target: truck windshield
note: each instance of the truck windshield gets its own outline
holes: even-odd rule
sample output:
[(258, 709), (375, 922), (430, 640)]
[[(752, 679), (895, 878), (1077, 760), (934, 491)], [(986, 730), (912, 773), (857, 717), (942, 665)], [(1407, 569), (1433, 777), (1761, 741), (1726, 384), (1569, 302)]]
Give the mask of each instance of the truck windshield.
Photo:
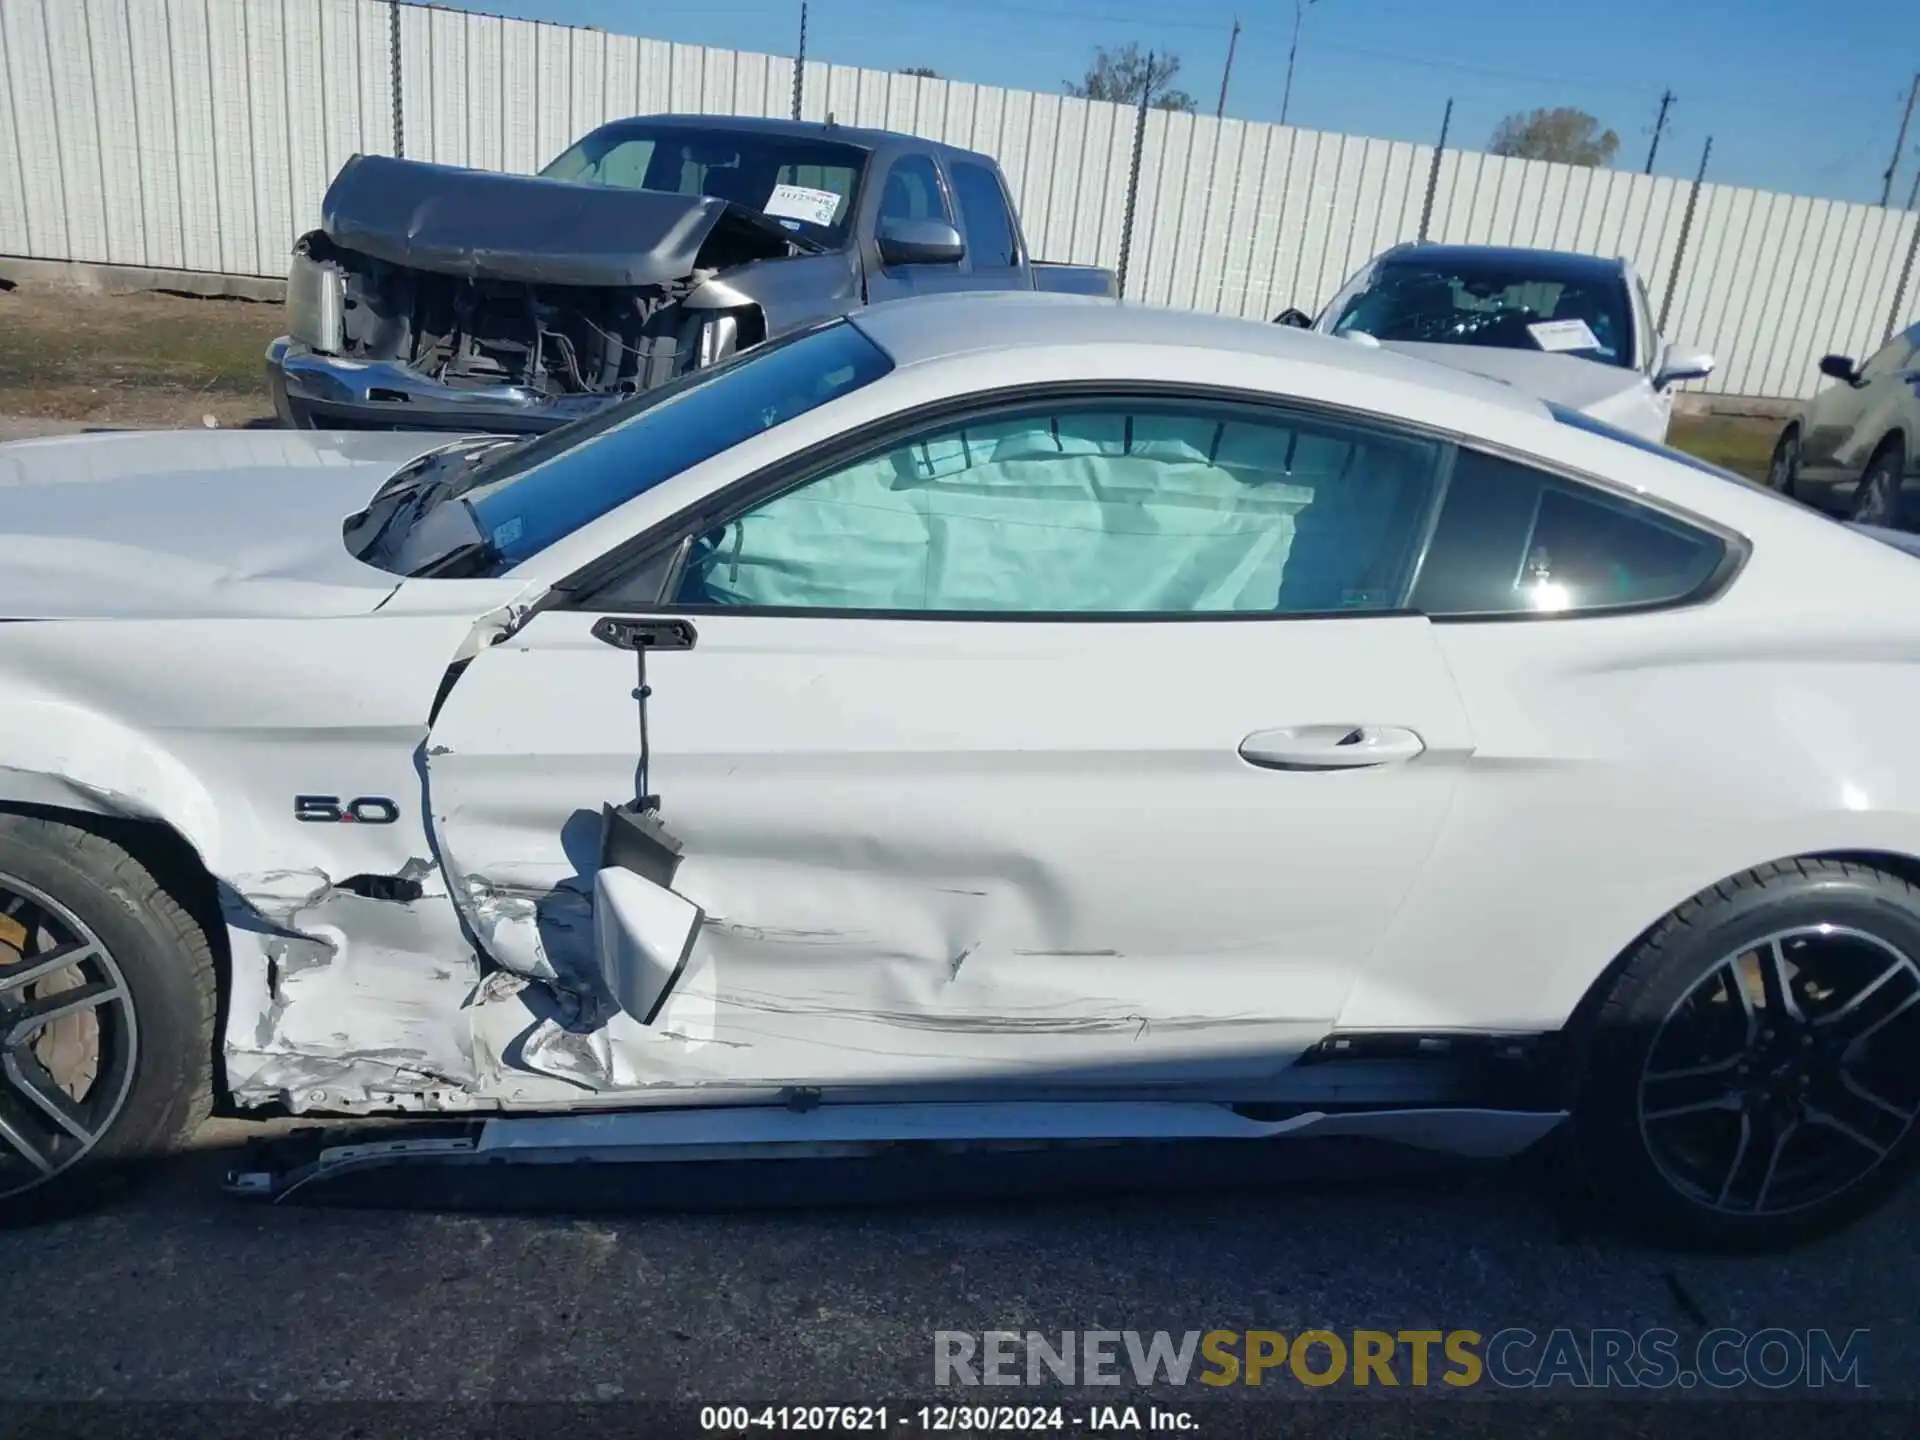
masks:
[(844, 243), (868, 153), (855, 146), (798, 135), (741, 130), (620, 122), (592, 131), (542, 170), (542, 176), (561, 180), (724, 199), (761, 213), (805, 239), (836, 248)]
[(879, 379), (893, 368), (891, 359), (852, 324), (837, 320), (773, 340), (650, 392), (642, 398), (493, 454), (476, 465), (449, 494), (465, 502), (498, 570), (509, 568), (671, 477), (761, 433)]

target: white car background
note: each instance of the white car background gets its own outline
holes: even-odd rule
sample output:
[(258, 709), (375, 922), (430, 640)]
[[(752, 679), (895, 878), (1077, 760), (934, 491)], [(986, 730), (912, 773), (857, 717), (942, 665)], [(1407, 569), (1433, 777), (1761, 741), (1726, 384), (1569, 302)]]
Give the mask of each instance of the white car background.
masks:
[[(1709, 375), (1716, 366), (1712, 356), (1663, 339), (1643, 279), (1627, 259), (1517, 247), (1407, 243), (1383, 252), (1346, 283), (1310, 327), (1488, 376), (1655, 442), (1667, 440), (1676, 385)], [(1288, 312), (1305, 329), (1306, 316)]]
[(715, 1138), (764, 1144), (1365, 1135), (1483, 1156), (1566, 1143), (1622, 1221), (1678, 1244), (1773, 1246), (1838, 1225), (1882, 1196), (1911, 1157), (1920, 1092), (1920, 752), (1920, 567), (1914, 556), (1768, 492), (1480, 377), (1282, 327), (1052, 296), (969, 297), (887, 304), (767, 345), (574, 427), (511, 446), (413, 434), (242, 432), (83, 436), (1, 447), (0, 698), (0, 1183), (22, 1210), (70, 1206), (104, 1164), (176, 1145), (211, 1103), (335, 1114), (482, 1114), (476, 1152), (525, 1155)]

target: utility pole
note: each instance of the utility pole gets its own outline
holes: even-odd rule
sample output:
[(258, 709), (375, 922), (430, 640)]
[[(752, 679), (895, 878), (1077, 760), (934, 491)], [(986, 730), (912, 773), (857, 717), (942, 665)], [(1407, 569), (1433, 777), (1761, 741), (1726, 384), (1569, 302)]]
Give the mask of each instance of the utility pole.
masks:
[(800, 8), (800, 22), (798, 51), (794, 64), (792, 98), (792, 119), (797, 122), (802, 118), (803, 79), (804, 73), (808, 8), (806, 0), (802, 0)]
[(1909, 93), (1890, 165), (1883, 178), (1883, 189), (1879, 204), (1884, 208), (1889, 204), (1893, 183), (1905, 144), (1916, 101), (1920, 96), (1920, 72), (1916, 72)]
[(1236, 16), (1233, 21), (1216, 114), (1217, 119), (1223, 117), (1238, 36), (1241, 31), (1241, 24)]
[(1282, 107), (1279, 119), (1280, 125), (1286, 125), (1288, 116), (1295, 64), (1302, 21), (1305, 6), (1316, 4), (1318, 0), (1295, 0), (1296, 15), (1289, 52)]
[(1660, 96), (1659, 109), (1646, 162), (1645, 173), (1651, 176), (1658, 147), (1664, 130), (1669, 109), (1676, 98), (1669, 89)]

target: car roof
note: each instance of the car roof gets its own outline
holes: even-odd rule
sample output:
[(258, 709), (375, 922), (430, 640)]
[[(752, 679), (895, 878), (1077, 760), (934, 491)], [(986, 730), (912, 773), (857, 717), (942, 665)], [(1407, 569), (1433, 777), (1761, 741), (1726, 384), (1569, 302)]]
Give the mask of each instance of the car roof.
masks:
[(1506, 383), (1364, 344), (1261, 321), (1138, 304), (1112, 298), (1043, 292), (1004, 291), (936, 294), (891, 301), (854, 312), (851, 319), (901, 367), (983, 351), (1072, 346), (1100, 349), (1121, 345), (1210, 351), (1222, 357), (1243, 356), (1310, 364), (1359, 377), (1408, 383), (1543, 419), (1551, 414), (1541, 401)]
[(1496, 266), (1530, 274), (1599, 280), (1617, 278), (1623, 274), (1627, 263), (1620, 257), (1610, 258), (1586, 253), (1511, 246), (1411, 242), (1394, 247), (1376, 258), (1381, 263), (1430, 263), (1439, 265), (1462, 264)]
[(660, 114), (627, 117), (606, 122), (591, 133), (633, 126), (701, 130), (711, 132), (751, 133), (839, 143), (870, 150), (899, 145), (979, 160), (987, 157), (961, 148), (897, 132), (844, 125), (766, 117), (750, 117), (692, 114)]

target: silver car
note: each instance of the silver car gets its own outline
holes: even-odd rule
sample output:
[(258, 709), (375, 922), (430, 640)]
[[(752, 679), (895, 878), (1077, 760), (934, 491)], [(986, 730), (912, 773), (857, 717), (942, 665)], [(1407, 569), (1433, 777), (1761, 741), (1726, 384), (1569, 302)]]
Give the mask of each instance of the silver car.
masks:
[(1920, 475), (1920, 323), (1892, 336), (1862, 364), (1845, 355), (1828, 355), (1819, 362), (1820, 373), (1839, 382), (1818, 392), (1785, 426), (1773, 452), (1768, 481), (1774, 488), (1862, 523), (1894, 528), (1910, 528), (1917, 518), (1903, 491)]

